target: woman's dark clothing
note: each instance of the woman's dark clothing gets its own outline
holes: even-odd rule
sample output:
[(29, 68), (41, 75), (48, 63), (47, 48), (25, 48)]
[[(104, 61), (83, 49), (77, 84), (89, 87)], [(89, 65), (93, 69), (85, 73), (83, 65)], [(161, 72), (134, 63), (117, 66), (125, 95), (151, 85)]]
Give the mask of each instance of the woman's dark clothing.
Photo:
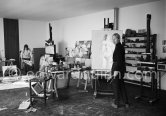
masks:
[(124, 100), (125, 104), (128, 104), (128, 100), (125, 86), (124, 79), (123, 79), (125, 71), (126, 71), (125, 62), (125, 52), (124, 48), (121, 43), (119, 43), (117, 44), (116, 45), (113, 55), (113, 59), (112, 74), (114, 74), (114, 71), (118, 71), (119, 72), (117, 76), (115, 78), (114, 76), (113, 83), (113, 89), (115, 97), (115, 104), (118, 105), (119, 105), (120, 97), (121, 95)]

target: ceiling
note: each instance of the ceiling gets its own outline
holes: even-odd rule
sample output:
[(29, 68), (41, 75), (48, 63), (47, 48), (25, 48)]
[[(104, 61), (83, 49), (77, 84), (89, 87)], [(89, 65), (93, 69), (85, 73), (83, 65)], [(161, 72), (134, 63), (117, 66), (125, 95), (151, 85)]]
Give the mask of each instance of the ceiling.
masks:
[(23, 19), (32, 20), (39, 20), (48, 21), (61, 19), (71, 17), (84, 15), (88, 14), (102, 11), (112, 9), (116, 7), (118, 8), (130, 6), (134, 5), (141, 4), (154, 1), (159, 1), (157, 0), (0, 0), (0, 17), (3, 18)]

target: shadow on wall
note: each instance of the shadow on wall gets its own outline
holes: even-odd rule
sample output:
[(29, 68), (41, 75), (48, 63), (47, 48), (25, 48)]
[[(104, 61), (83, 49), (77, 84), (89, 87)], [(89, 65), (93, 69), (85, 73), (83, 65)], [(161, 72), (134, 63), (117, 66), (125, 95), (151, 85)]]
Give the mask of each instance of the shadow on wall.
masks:
[(57, 53), (62, 55), (65, 56), (65, 49), (67, 45), (65, 41), (60, 41), (57, 46), (58, 47), (56, 51)]

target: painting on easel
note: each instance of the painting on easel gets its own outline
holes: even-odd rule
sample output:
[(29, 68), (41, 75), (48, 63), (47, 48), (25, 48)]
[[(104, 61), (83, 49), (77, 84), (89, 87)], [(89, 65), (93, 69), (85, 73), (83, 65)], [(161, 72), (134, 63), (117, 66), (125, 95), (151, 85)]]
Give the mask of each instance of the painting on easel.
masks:
[(113, 60), (113, 53), (115, 48), (115, 44), (114, 46), (112, 39), (112, 35), (115, 33), (117, 33), (121, 36), (120, 40), (121, 39), (120, 41), (122, 42), (122, 31), (118, 30), (112, 30), (108, 31), (102, 30), (94, 30), (92, 33), (92, 69), (106, 69), (110, 70), (112, 66)]

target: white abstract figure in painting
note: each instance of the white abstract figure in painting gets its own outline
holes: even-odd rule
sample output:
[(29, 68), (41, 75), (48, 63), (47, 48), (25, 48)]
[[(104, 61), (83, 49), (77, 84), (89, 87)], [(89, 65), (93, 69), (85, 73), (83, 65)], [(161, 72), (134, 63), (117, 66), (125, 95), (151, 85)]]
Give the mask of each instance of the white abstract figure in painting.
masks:
[(113, 58), (113, 54), (115, 47), (115, 45), (113, 44), (111, 36), (107, 34), (106, 35), (105, 33), (104, 38), (102, 42), (102, 69), (111, 69), (112, 68)]

